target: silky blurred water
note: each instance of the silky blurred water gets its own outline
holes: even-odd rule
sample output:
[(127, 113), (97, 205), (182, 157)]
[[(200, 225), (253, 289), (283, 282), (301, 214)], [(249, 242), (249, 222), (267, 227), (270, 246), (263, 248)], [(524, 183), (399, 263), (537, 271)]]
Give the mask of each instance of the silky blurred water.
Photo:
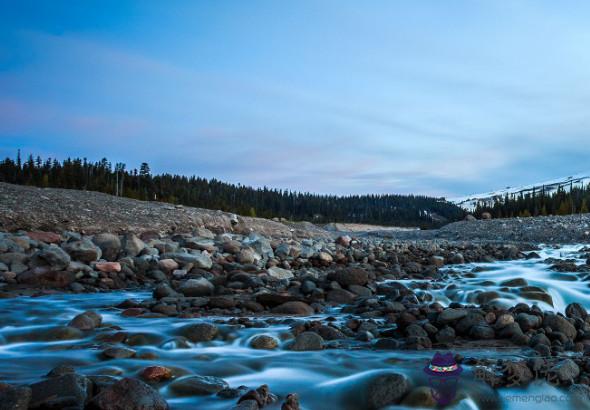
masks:
[[(221, 340), (178, 348), (174, 340), (179, 327), (189, 323), (210, 320), (218, 323), (225, 318), (193, 319), (159, 318), (155, 319), (128, 318), (120, 315), (119, 310), (108, 307), (130, 298), (140, 300), (152, 296), (146, 292), (115, 292), (109, 293), (43, 296), (0, 300), (0, 381), (23, 384), (37, 381), (56, 365), (71, 364), (80, 374), (107, 374), (119, 376), (135, 376), (143, 368), (152, 365), (162, 365), (172, 368), (177, 376), (195, 374), (223, 377), (233, 388), (242, 385), (254, 388), (267, 383), (272, 392), (282, 397), (289, 393), (299, 393), (302, 409), (339, 409), (348, 410), (361, 408), (366, 381), (381, 372), (393, 371), (406, 374), (415, 386), (428, 385), (422, 370), (435, 351), (382, 351), (352, 348), (307, 352), (291, 352), (281, 348), (271, 351), (250, 349), (247, 342), (257, 334), (270, 334), (280, 339), (289, 332), (289, 322), (274, 318), (275, 324), (266, 327), (248, 328), (219, 323)], [(478, 292), (494, 290), (502, 297), (493, 303), (537, 303), (544, 309), (563, 311), (568, 303), (575, 301), (590, 309), (588, 282), (578, 273), (565, 274), (554, 272), (542, 260), (547, 257), (575, 258), (581, 246), (571, 246), (558, 249), (543, 248), (540, 259), (453, 266), (455, 272), (472, 272), (473, 277), (450, 276), (427, 291), (442, 303), (471, 301)], [(534, 383), (525, 388), (494, 390), (474, 378), (470, 368), (466, 366), (459, 383), (459, 397), (464, 398), (453, 406), (460, 409), (493, 408), (525, 409), (540, 399), (544, 408), (551, 409), (575, 408), (561, 390), (543, 383)], [(156, 358), (146, 359), (137, 358), (105, 360), (99, 355), (105, 346), (99, 337), (118, 330), (133, 334), (142, 334), (147, 345), (131, 346), (140, 356), (149, 352)], [(65, 326), (75, 315), (89, 309), (97, 310), (103, 317), (104, 326), (75, 340), (48, 341), (41, 335), (58, 326)], [(157, 386), (174, 409), (228, 409), (237, 402), (213, 396), (175, 397), (164, 384)], [(551, 296), (554, 305), (522, 298), (517, 288), (505, 288), (499, 283), (513, 278), (525, 278), (529, 285), (541, 288)], [(483, 349), (455, 351), (465, 356), (486, 357), (524, 357), (525, 353), (519, 349)], [(420, 281), (403, 281), (410, 287), (424, 286)], [(329, 313), (343, 319), (344, 315), (335, 310)], [(280, 409), (279, 403), (268, 408)]]

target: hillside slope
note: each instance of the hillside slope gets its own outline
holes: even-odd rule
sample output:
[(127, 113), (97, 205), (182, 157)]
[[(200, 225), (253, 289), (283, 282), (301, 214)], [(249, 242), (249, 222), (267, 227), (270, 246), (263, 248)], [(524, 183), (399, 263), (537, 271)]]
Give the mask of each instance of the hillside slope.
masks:
[(187, 207), (152, 201), (142, 201), (119, 197), (97, 192), (50, 188), (42, 188), (0, 183), (0, 231), (12, 231), (20, 229), (33, 230), (61, 231), (68, 230), (87, 233), (108, 232), (114, 233), (155, 231), (161, 233), (187, 232), (203, 226), (215, 232), (233, 232), (245, 234), (255, 232), (273, 237), (328, 237), (329, 233), (311, 224), (300, 223), (286, 224), (260, 218), (244, 217), (229, 213), (198, 208)]
[(492, 206), (497, 199), (502, 199), (507, 195), (510, 197), (515, 197), (521, 194), (533, 193), (533, 190), (540, 192), (543, 188), (546, 194), (550, 194), (563, 187), (567, 192), (571, 186), (576, 187), (585, 186), (590, 183), (590, 172), (586, 172), (566, 177), (515, 187), (508, 187), (485, 193), (475, 194), (449, 199), (449, 201), (469, 211), (473, 210), (479, 202), (488, 206)]

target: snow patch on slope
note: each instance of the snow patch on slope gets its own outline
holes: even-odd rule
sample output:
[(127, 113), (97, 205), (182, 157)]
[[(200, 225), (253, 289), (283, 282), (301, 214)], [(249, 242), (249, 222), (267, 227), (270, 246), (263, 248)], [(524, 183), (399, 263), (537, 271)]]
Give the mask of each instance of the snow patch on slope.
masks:
[(515, 197), (524, 194), (535, 192), (539, 192), (543, 189), (549, 194), (556, 191), (561, 188), (568, 190), (572, 187), (579, 187), (588, 185), (590, 182), (590, 172), (576, 174), (570, 176), (533, 184), (516, 187), (508, 187), (494, 191), (449, 199), (449, 201), (469, 211), (474, 210), (478, 202), (487, 205), (493, 205), (496, 200), (503, 198), (507, 195), (510, 197)]

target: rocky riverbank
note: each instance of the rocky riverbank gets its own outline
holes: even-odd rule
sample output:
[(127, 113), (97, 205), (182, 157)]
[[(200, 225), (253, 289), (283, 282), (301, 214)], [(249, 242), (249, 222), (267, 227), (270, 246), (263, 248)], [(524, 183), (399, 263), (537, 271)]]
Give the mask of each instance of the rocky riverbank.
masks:
[[(402, 241), (391, 239), (342, 236), (335, 238), (278, 239), (257, 234), (216, 233), (201, 227), (192, 232), (167, 236), (151, 232), (123, 234), (99, 233), (91, 235), (69, 232), (20, 231), (0, 234), (0, 270), (2, 297), (21, 299), (18, 295), (97, 294), (124, 289), (142, 290), (150, 294), (103, 306), (121, 319), (121, 325), (111, 324), (94, 310), (79, 313), (60, 325), (29, 331), (13, 326), (2, 334), (6, 344), (52, 341), (72, 343), (78, 340), (98, 351), (93, 361), (114, 361), (126, 367), (126, 361), (151, 360), (151, 366), (114, 374), (77, 374), (75, 368), (59, 367), (42, 380), (23, 385), (1, 385), (0, 400), (22, 408), (78, 408), (115, 409), (108, 403), (121, 402), (128, 408), (161, 409), (180, 397), (206, 397), (213, 409), (233, 399), (236, 409), (256, 409), (281, 405), (283, 409), (298, 409), (298, 391), (282, 392), (275, 396), (263, 380), (259, 386), (233, 386), (212, 366), (207, 374), (179, 372), (159, 361), (162, 350), (180, 351), (210, 344), (230, 345), (240, 333), (250, 330), (244, 346), (255, 351), (313, 352), (342, 351), (392, 352), (407, 351), (508, 349), (523, 358), (513, 359), (459, 354), (455, 357), (490, 387), (524, 386), (537, 379), (563, 387), (574, 386), (575, 394), (588, 393), (590, 365), (585, 356), (590, 352), (590, 319), (584, 306), (572, 302), (561, 312), (540, 308), (555, 306), (551, 292), (520, 277), (494, 281), (478, 279), (501, 261), (520, 260), (562, 276), (567, 272), (584, 281), (590, 273), (588, 249), (580, 249), (568, 258), (543, 257), (535, 247), (443, 241)], [(377, 408), (402, 402), (430, 406), (433, 401), (409, 375), (390, 371), (363, 379), (358, 388), (367, 389), (357, 408)], [(170, 320), (180, 325), (158, 332), (132, 331), (134, 321), (143, 326)], [(459, 299), (458, 287), (471, 277), (478, 285)], [(451, 303), (440, 303), (436, 295), (443, 290)], [(506, 298), (516, 297), (519, 303), (506, 303)]]
[(589, 247), (537, 247), (536, 242), (587, 243), (587, 216), (459, 222), (435, 231), (333, 232), (306, 224), (290, 224), (190, 208), (117, 198), (102, 194), (63, 190), (44, 190), (0, 184), (0, 227), (0, 352), (0, 409), (152, 409), (183, 408), (297, 410), (321, 408), (328, 394), (336, 409), (377, 409), (392, 405), (435, 407), (436, 403), (422, 369), (434, 351), (450, 351), (469, 376), (454, 402), (469, 398), (480, 408), (501, 408), (501, 389), (518, 386), (521, 390), (540, 382), (543, 392), (555, 387), (580, 409), (590, 403), (590, 299), (586, 296), (590, 270)]
[[(298, 293), (312, 301), (352, 301), (357, 296), (366, 296), (376, 293), (375, 282), (389, 279), (433, 279), (439, 277), (439, 268), (446, 264), (513, 259), (523, 256), (521, 250), (530, 248), (511, 245), (480, 245), (443, 241), (412, 242), (341, 236), (335, 239), (275, 239), (254, 233), (246, 235), (228, 233), (216, 234), (205, 228), (197, 228), (194, 232), (165, 236), (153, 232), (119, 235), (111, 233), (88, 235), (72, 232), (20, 231), (13, 233), (0, 233), (0, 276), (5, 290), (58, 289), (80, 292), (133, 288), (165, 284), (170, 287), (170, 291), (158, 288), (159, 295), (172, 296), (177, 292), (192, 297), (232, 294), (241, 298), (261, 292), (256, 298), (258, 302), (268, 300), (267, 306), (282, 300), (279, 295), (283, 292)], [(290, 301), (289, 296), (284, 296), (284, 302)], [(274, 292), (263, 292), (266, 287)]]

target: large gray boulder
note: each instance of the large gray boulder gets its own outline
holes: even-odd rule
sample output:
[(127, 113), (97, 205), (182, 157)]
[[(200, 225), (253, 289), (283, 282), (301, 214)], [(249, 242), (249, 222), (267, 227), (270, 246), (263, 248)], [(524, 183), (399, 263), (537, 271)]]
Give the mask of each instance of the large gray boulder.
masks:
[(121, 250), (121, 243), (120, 239), (117, 235), (109, 233), (101, 233), (94, 236), (92, 241), (101, 249), (103, 258), (109, 261), (113, 261), (117, 260), (118, 255)]
[(67, 268), (72, 258), (61, 248), (54, 244), (52, 244), (38, 251), (32, 256), (31, 261), (31, 265), (34, 267), (38, 267), (47, 266), (54, 270), (63, 270)]
[(88, 263), (95, 261), (101, 258), (102, 254), (101, 249), (88, 239), (70, 242), (63, 245), (63, 249), (70, 255), (72, 259), (82, 262), (89, 264)]
[(214, 286), (211, 282), (204, 278), (200, 278), (196, 279), (190, 279), (184, 282), (179, 288), (179, 292), (186, 296), (192, 297), (193, 296), (208, 296), (213, 294), (214, 290)]
[(93, 410), (168, 410), (169, 406), (159, 392), (145, 383), (137, 379), (128, 378), (124, 378), (101, 390), (90, 402), (86, 408)]

